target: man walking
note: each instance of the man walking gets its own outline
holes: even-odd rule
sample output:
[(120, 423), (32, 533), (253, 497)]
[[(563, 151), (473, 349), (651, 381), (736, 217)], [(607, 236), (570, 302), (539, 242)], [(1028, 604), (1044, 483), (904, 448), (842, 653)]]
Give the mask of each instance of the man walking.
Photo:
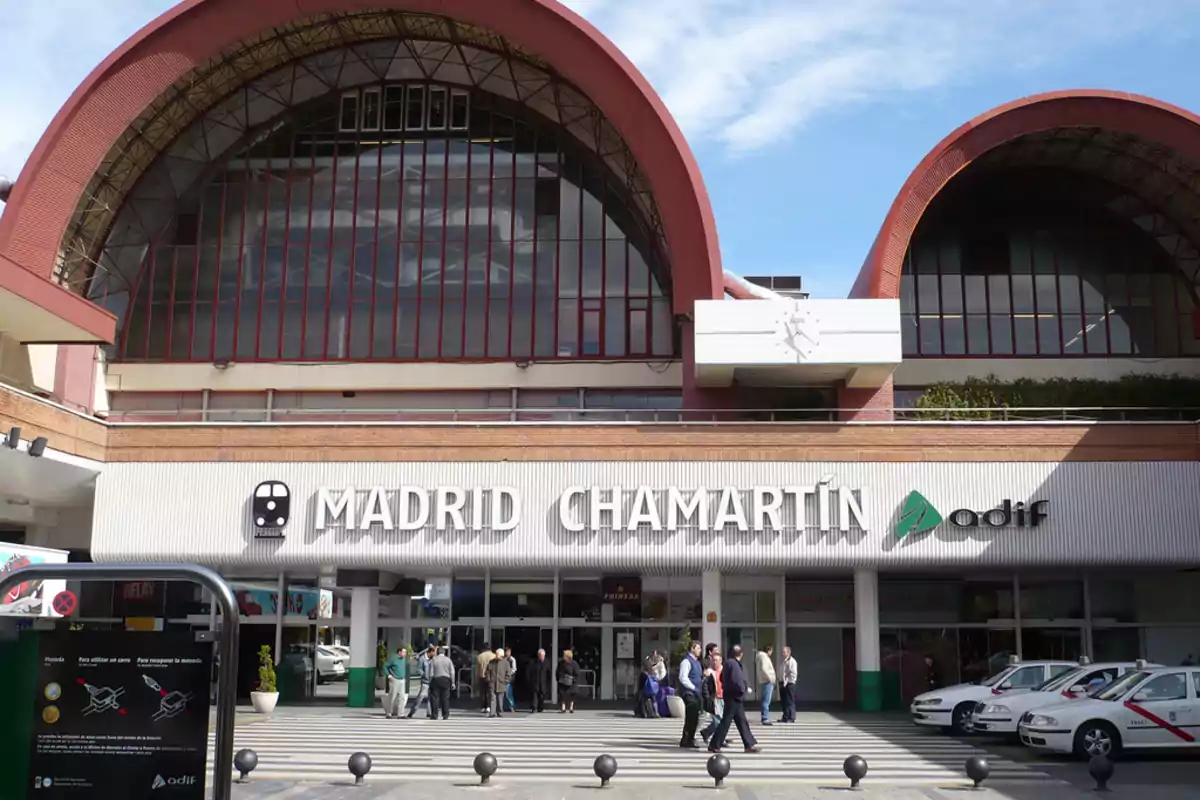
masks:
[(534, 713), (543, 713), (545, 704), (551, 693), (551, 687), (553, 672), (552, 664), (547, 660), (545, 649), (539, 649), (537, 653), (537, 660), (530, 668), (530, 681), (532, 693), (532, 709)]
[(440, 710), (440, 718), (444, 720), (449, 718), (450, 693), (455, 689), (454, 665), (448, 654), (448, 648), (443, 647), (434, 658), (430, 666), (431, 684), (431, 696), (433, 700), (432, 718), (437, 718)]
[(486, 670), (486, 680), (488, 685), (490, 700), (488, 715), (498, 717), (502, 715), (506, 693), (509, 687), (512, 676), (510, 664), (503, 649), (498, 649), (495, 654), (495, 658), (488, 663)]
[(384, 666), (387, 686), (387, 692), (384, 698), (384, 706), (385, 718), (399, 718), (404, 712), (407, 705), (408, 695), (407, 652), (402, 645), (397, 649), (396, 653), (387, 659)]
[(490, 661), (495, 658), (495, 654), (490, 648), (489, 643), (485, 642), (481, 651), (476, 658), (476, 665), (477, 669), (476, 680), (479, 690), (480, 699), (482, 703), (481, 711), (485, 713), (489, 712), (491, 703), (487, 679), (487, 667)]
[(796, 686), (798, 679), (798, 666), (790, 647), (784, 646), (782, 650), (783, 662), (780, 683), (783, 711), (781, 722), (786, 723), (794, 723), (796, 718), (795, 714), (796, 706)]
[(513, 649), (507, 650), (507, 659), (510, 667), (509, 680), (505, 693), (505, 698), (507, 702), (509, 713), (516, 713), (515, 692), (515, 686), (517, 671), (517, 663)]
[(776, 674), (773, 659), (773, 646), (769, 644), (756, 655), (756, 667), (761, 693), (761, 721), (763, 725), (771, 725), (770, 716), (770, 705), (773, 697), (776, 681)]
[(718, 726), (711, 738), (708, 750), (715, 753), (720, 751), (726, 739), (731, 724), (736, 725), (746, 753), (756, 753), (761, 751), (751, 731), (745, 715), (744, 702), (748, 687), (742, 666), (743, 650), (740, 645), (735, 645), (730, 650), (729, 659), (725, 661), (722, 671), (722, 686), (724, 697), (724, 713)]
[(685, 718), (680, 744), (680, 748), (698, 748), (695, 737), (699, 723), (701, 704), (702, 676), (703, 672), (699, 658), (702, 647), (700, 641), (693, 641), (687, 654), (680, 664), (678, 676), (679, 691), (685, 706)]
[(436, 653), (434, 645), (430, 644), (426, 652), (422, 653), (418, 660), (418, 669), (420, 680), (419, 694), (413, 704), (412, 708), (408, 711), (407, 718), (412, 718), (423, 703), (427, 705), (427, 719), (433, 719), (433, 704), (430, 698), (431, 665)]

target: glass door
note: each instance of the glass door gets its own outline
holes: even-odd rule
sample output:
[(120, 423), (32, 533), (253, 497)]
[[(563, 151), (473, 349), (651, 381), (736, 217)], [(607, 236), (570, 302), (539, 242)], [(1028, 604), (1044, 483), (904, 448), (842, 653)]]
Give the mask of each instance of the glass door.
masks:
[(1083, 654), (1083, 634), (1082, 627), (1045, 627), (1035, 624), (1031, 626), (1023, 622), (1021, 631), (1022, 655), (1024, 660), (1060, 660), (1077, 661)]

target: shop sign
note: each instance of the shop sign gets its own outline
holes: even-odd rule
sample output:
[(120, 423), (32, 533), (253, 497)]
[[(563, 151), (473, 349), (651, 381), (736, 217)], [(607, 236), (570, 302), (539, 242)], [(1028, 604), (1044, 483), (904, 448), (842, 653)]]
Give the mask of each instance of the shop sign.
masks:
[(902, 540), (908, 536), (932, 531), (945, 521), (958, 528), (986, 528), (1037, 527), (1048, 518), (1049, 500), (1037, 500), (1030, 503), (1005, 499), (997, 507), (982, 511), (960, 508), (944, 517), (927, 498), (917, 491), (913, 491), (905, 498), (895, 531), (897, 538)]
[(34, 703), (34, 737), (30, 767), (33, 788), (28, 796), (45, 800), (106, 797), (119, 798), (163, 797), (200, 800), (205, 797), (212, 645), (195, 642), (193, 634), (104, 631), (44, 632), (39, 641), (36, 699)]
[(695, 489), (640, 487), (633, 489), (576, 486), (568, 488), (559, 499), (559, 519), (564, 529), (571, 532), (593, 530), (675, 532), (682, 528), (695, 529), (701, 532), (720, 531), (732, 526), (739, 532), (801, 530), (816, 527), (822, 532), (829, 532), (835, 527), (846, 533), (853, 526), (865, 532), (870, 528), (864, 510), (865, 490), (831, 486), (829, 479), (815, 486), (754, 487), (748, 490), (730, 486), (714, 489), (703, 487)]
[(602, 588), (603, 602), (616, 604), (635, 603), (641, 603), (641, 580), (637, 576), (627, 578), (606, 578), (602, 580)]

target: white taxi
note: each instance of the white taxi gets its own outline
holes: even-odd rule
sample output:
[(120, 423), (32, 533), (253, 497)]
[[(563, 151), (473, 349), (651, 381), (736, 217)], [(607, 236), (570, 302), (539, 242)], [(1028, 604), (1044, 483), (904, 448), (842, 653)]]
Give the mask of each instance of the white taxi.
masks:
[(1045, 706), (1080, 699), (1095, 691), (1099, 690), (1131, 671), (1159, 667), (1142, 661), (1127, 662), (1082, 663), (1079, 667), (1052, 678), (1029, 692), (1010, 692), (1004, 696), (982, 701), (977, 705), (968, 723), (972, 733), (992, 736), (1016, 737), (1019, 720), (1027, 713)]
[(1021, 742), (1035, 749), (1076, 755), (1085, 759), (1101, 754), (1115, 759), (1123, 750), (1198, 747), (1197, 740), (1200, 735), (1200, 668), (1179, 667), (1131, 671), (1107, 687), (1083, 699), (1041, 707), (1023, 716), (1018, 728)]
[(1006, 668), (979, 684), (962, 684), (921, 694), (913, 699), (910, 709), (913, 721), (916, 725), (946, 729), (961, 734), (969, 732), (969, 720), (978, 703), (1012, 691), (1029, 690), (1041, 685), (1051, 678), (1072, 670), (1077, 666), (1076, 662), (1048, 660), (1044, 661), (1018, 661), (1014, 659)]

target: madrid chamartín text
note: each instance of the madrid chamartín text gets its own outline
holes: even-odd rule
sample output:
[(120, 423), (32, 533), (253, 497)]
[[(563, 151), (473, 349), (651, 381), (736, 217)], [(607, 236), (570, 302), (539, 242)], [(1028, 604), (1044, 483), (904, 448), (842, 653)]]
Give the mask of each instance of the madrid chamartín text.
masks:
[[(733, 487), (680, 489), (676, 487), (567, 487), (554, 502), (558, 522), (566, 532), (579, 533), (598, 530), (668, 532), (691, 530), (704, 532), (734, 529), (740, 532), (803, 530), (871, 530), (865, 511), (865, 491), (821, 483), (813, 486)], [(353, 530), (416, 531), (431, 528), (438, 531), (512, 531), (522, 522), (522, 497), (513, 487), (470, 488), (447, 486), (429, 488), (410, 486), (378, 487), (363, 489), (352, 487), (317, 490), (315, 530)]]

